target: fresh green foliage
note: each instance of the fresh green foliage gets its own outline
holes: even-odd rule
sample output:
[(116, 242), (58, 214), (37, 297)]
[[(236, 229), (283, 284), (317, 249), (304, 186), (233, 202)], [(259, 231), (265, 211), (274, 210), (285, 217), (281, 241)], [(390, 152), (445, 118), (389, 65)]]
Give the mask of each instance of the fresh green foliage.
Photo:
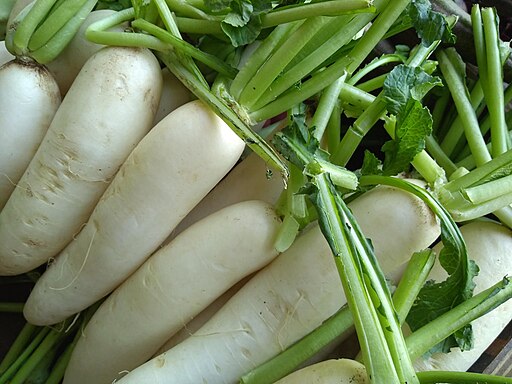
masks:
[(432, 117), (428, 108), (424, 107), (421, 102), (422, 98), (434, 87), (442, 84), (439, 78), (429, 75), (420, 67), (413, 67), (402, 64), (394, 68), (388, 75), (384, 83), (384, 96), (387, 102), (387, 110), (396, 116), (396, 122), (394, 119), (388, 120), (388, 124), (394, 124), (395, 138), (385, 143), (382, 148), (385, 153), (383, 172), (388, 175), (394, 175), (408, 168), (415, 156), (425, 148), (425, 138), (432, 132)]
[(438, 39), (450, 43), (455, 43), (455, 37), (452, 32), (451, 28), (444, 15), (438, 12), (432, 10), (430, 2), (427, 0), (412, 0), (408, 13), (419, 37), (421, 38), (423, 45), (428, 46)]

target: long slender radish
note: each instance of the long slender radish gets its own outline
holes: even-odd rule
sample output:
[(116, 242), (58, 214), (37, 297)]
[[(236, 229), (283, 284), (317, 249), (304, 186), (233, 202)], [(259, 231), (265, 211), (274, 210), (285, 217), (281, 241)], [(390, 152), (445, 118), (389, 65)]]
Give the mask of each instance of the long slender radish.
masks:
[(346, 359), (329, 359), (306, 367), (292, 373), (276, 382), (275, 384), (370, 384), (364, 365), (354, 360)]
[(100, 51), (86, 63), (58, 110), (43, 141), (8, 202), (0, 214), (0, 275), (13, 275), (28, 271), (44, 263), (65, 247), (86, 221), (108, 184), (130, 152), (151, 127), (161, 92), (161, 71), (157, 60), (149, 50), (134, 48), (108, 47)]
[[(87, 60), (105, 46), (91, 42), (85, 38), (85, 31), (90, 24), (115, 13), (115, 11), (109, 10), (98, 10), (90, 13), (86, 18), (73, 38), (62, 52), (52, 61), (46, 64), (46, 65), (57, 81), (62, 95), (66, 94), (74, 80)], [(119, 25), (112, 29), (121, 32), (128, 25)]]
[[(331, 251), (317, 226), (299, 237), (289, 249), (278, 257), (246, 284), (197, 332), (180, 344), (137, 368), (119, 380), (119, 384), (170, 383), (235, 383), (241, 375), (275, 355), (312, 330), (346, 303)], [(404, 192), (389, 188), (379, 188), (361, 202), (352, 206), (355, 216), (366, 224), (361, 227), (369, 238), (382, 231), (388, 233), (383, 244), (378, 239), (374, 244), (376, 253), (387, 276), (396, 275), (410, 256), (410, 249), (420, 250), (428, 246), (439, 236), (439, 226), (431, 213), (427, 221), (405, 211), (416, 211), (422, 203)], [(374, 217), (373, 208), (381, 205), (384, 198), (392, 200), (397, 209), (387, 211), (387, 223), (382, 228), (378, 223), (361, 219), (366, 215)], [(402, 231), (410, 235), (406, 244), (395, 241), (393, 236)]]
[(123, 372), (133, 369), (151, 357), (165, 340), (180, 329), (189, 320), (242, 278), (268, 264), (278, 254), (273, 245), (281, 222), (270, 205), (259, 201), (247, 201), (222, 209), (190, 227), (172, 242), (154, 254), (131, 276), (112, 293), (100, 307), (89, 322), (75, 348), (65, 374), (64, 383), (80, 384), (85, 383), (109, 384)]
[(14, 60), (0, 67), (0, 127), (0, 210), (3, 208), (29, 164), (37, 150), (61, 102), (61, 96), (56, 81), (46, 68), (33, 62), (27, 62), (20, 60)]
[[(491, 221), (470, 223), (460, 227), (467, 246), (469, 258), (474, 260), (480, 268), (479, 274), (475, 278), (475, 294), (487, 289), (505, 275), (511, 276), (512, 272), (512, 231), (504, 226)], [(462, 352), (458, 348), (454, 348), (448, 354), (436, 353), (426, 358), (420, 358), (415, 363), (416, 370), (436, 370), (465, 371), (469, 369), (512, 319), (512, 301), (509, 300), (482, 317), (472, 322), (472, 327), (474, 334), (474, 349)], [(446, 277), (446, 273), (437, 263), (431, 272), (429, 278), (440, 281)], [(441, 248), (439, 245), (433, 248), (438, 252)]]
[(201, 101), (192, 101), (175, 110), (150, 131), (130, 155), (97, 205), (88, 222), (77, 237), (58, 256), (55, 261), (37, 282), (26, 303), (24, 313), (28, 321), (37, 324), (51, 324), (60, 321), (90, 305), (113, 290), (150, 256), (179, 222), (215, 185), (234, 166), (244, 147), (244, 142), (217, 116)]

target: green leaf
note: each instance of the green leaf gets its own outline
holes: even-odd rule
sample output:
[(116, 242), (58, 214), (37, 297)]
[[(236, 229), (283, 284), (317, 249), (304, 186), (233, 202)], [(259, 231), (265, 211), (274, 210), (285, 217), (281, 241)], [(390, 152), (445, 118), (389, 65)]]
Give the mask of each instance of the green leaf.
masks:
[(455, 43), (455, 36), (452, 32), (450, 25), (447, 22), (444, 15), (431, 9), (431, 3), (427, 0), (413, 0), (409, 8), (409, 15), (417, 32), (418, 36), (422, 41), (423, 45), (428, 46), (437, 40), (441, 40), (451, 44)]
[(402, 64), (395, 67), (388, 75), (384, 83), (384, 93), (387, 103), (387, 108), (389, 112), (399, 116), (401, 112), (405, 107), (410, 98), (420, 101), (433, 87), (443, 85), (439, 77), (432, 76), (427, 73), (420, 67), (413, 67)]
[(428, 109), (422, 106), (420, 102), (414, 99), (410, 99), (407, 103), (397, 119), (394, 139), (387, 142), (381, 147), (385, 155), (383, 170), (384, 174), (389, 175), (394, 175), (407, 169), (415, 156), (425, 148), (425, 138), (432, 132), (432, 117)]

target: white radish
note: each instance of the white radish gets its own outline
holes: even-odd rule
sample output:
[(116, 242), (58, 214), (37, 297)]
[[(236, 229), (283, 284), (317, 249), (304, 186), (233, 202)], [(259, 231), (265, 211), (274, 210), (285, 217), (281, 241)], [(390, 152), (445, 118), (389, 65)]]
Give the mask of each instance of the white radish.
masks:
[(108, 184), (130, 152), (151, 127), (161, 93), (161, 71), (157, 60), (150, 50), (135, 48), (109, 47), (101, 50), (86, 63), (55, 115), (43, 141), (0, 215), (0, 275), (13, 275), (26, 272), (44, 263), (65, 247), (86, 221)]
[(130, 155), (95, 208), (89, 220), (78, 236), (59, 255), (37, 282), (26, 303), (24, 313), (27, 320), (34, 324), (52, 324), (62, 320), (92, 304), (113, 290), (151, 255), (179, 222), (215, 185), (234, 166), (244, 147), (244, 143), (219, 117), (200, 101), (192, 101), (175, 110), (150, 131)]
[[(46, 65), (55, 78), (59, 86), (62, 95), (66, 94), (74, 80), (87, 60), (105, 46), (89, 41), (85, 36), (85, 32), (89, 25), (97, 21), (116, 13), (112, 10), (97, 10), (92, 12), (87, 16), (75, 35), (63, 51), (52, 61)], [(124, 24), (111, 28), (115, 31), (121, 31), (128, 26)]]
[(278, 254), (273, 245), (281, 222), (270, 205), (259, 201), (247, 201), (222, 209), (190, 227), (172, 242), (152, 255), (141, 267), (111, 294), (95, 313), (86, 327), (73, 352), (64, 379), (64, 383), (80, 384), (87, 383), (108, 384), (119, 377), (119, 373), (132, 369), (148, 360), (166, 339), (178, 331), (189, 320), (242, 278), (268, 264)]
[[(474, 280), (476, 284), (474, 294), (478, 293), (490, 287), (506, 275), (512, 275), (512, 231), (506, 227), (497, 223), (489, 221), (478, 221), (463, 225), (461, 231), (467, 246), (469, 258), (475, 261), (481, 270)], [(474, 333), (474, 348), (463, 352), (458, 348), (453, 348), (448, 354), (436, 353), (426, 358), (420, 358), (415, 363), (415, 368), (420, 371), (433, 370), (464, 371), (468, 370), (488, 347), (493, 342), (512, 319), (512, 301), (509, 300), (485, 315), (472, 322), (472, 329)], [(440, 281), (446, 279), (446, 273), (437, 262), (428, 278)], [(438, 245), (434, 249), (437, 253), (442, 247)]]
[(172, 111), (184, 104), (195, 99), (194, 95), (166, 68), (162, 68), (163, 85), (161, 97), (158, 109), (154, 121), (154, 125), (155, 125)]
[[(339, 277), (331, 251), (318, 227), (314, 226), (295, 241), (290, 248), (257, 274), (246, 284), (202, 327), (193, 335), (173, 348), (149, 361), (119, 380), (118, 384), (171, 383), (235, 383), (245, 373), (274, 356), (314, 329), (346, 303)], [(417, 251), (430, 245), (439, 236), (439, 226), (431, 212), (428, 217), (419, 218), (405, 211), (411, 210), (415, 212), (423, 202), (407, 193), (390, 188), (383, 187), (376, 190), (359, 204), (351, 204), (356, 219), (361, 219), (363, 232), (369, 237), (379, 239), (374, 242), (375, 251), (384, 272), (393, 282), (409, 258), (411, 248)], [(384, 227), (370, 220), (364, 220), (362, 216), (374, 217), (373, 209), (382, 204), (383, 198), (390, 199), (398, 209), (387, 211), (387, 221)], [(406, 244), (395, 242), (394, 235), (403, 231), (411, 235)], [(379, 237), (374, 236), (381, 231), (387, 232), (387, 236)]]
[(169, 241), (183, 230), (197, 221), (222, 208), (238, 202), (255, 199), (264, 201), (271, 204), (275, 204), (284, 187), (282, 179), (278, 175), (268, 178), (268, 168), (264, 161), (256, 154), (252, 153), (232, 169), (230, 173), (184, 218), (173, 232), (172, 236), (166, 241)]
[(154, 357), (172, 348), (191, 336), (207, 322), (217, 311), (221, 309), (226, 302), (247, 283), (254, 274), (251, 274), (238, 282), (230, 288), (202, 311), (188, 322), (177, 332), (173, 335), (155, 352)]
[(275, 384), (370, 384), (364, 365), (354, 360), (348, 359), (330, 359), (309, 366), (296, 371), (277, 381)]
[(0, 128), (0, 210), (3, 208), (29, 164), (37, 150), (61, 102), (61, 97), (56, 81), (46, 68), (33, 62), (27, 62), (20, 60), (13, 60), (0, 67)]

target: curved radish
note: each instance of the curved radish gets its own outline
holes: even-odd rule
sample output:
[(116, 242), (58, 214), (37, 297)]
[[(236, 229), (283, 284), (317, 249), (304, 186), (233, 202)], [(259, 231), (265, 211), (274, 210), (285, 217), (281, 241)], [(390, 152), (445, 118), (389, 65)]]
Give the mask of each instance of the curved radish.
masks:
[(50, 324), (58, 322), (87, 307), (109, 293), (131, 274), (162, 242), (177, 224), (234, 165), (244, 148), (244, 143), (225, 123), (200, 101), (193, 101), (175, 110), (150, 131), (130, 155), (97, 205), (88, 222), (77, 237), (58, 256), (55, 261), (37, 282), (26, 303), (24, 313), (28, 321), (35, 324)]
[(133, 369), (151, 357), (165, 340), (180, 329), (184, 324), (242, 278), (268, 264), (278, 253), (273, 246), (279, 228), (280, 220), (269, 205), (258, 201), (247, 201), (223, 209), (190, 227), (172, 242), (152, 255), (142, 266), (110, 295), (93, 316), (85, 329), (74, 350), (65, 374), (64, 383), (111, 383), (122, 372)]
[(294, 372), (276, 382), (275, 384), (361, 384), (370, 384), (364, 365), (354, 360), (346, 359), (331, 359), (314, 364)]
[[(474, 294), (478, 293), (488, 288), (498, 281), (503, 275), (512, 275), (512, 231), (504, 226), (494, 222), (485, 221), (469, 223), (461, 227), (461, 232), (466, 242), (469, 258), (475, 261), (481, 270), (474, 280), (476, 284)], [(447, 354), (437, 353), (425, 358), (418, 359), (415, 363), (415, 368), (422, 371), (433, 370), (467, 371), (512, 319), (512, 301), (509, 300), (485, 315), (471, 323), (474, 334), (474, 349), (462, 352), (457, 347)], [(432, 270), (429, 278), (440, 281), (446, 278), (446, 272), (437, 263)], [(437, 246), (433, 248), (437, 253), (442, 246)]]
[[(245, 373), (272, 357), (314, 329), (345, 304), (341, 283), (330, 248), (316, 225), (298, 238), (287, 251), (279, 256), (246, 284), (201, 328), (195, 334), (173, 348), (149, 361), (119, 380), (118, 384), (171, 383), (234, 383)], [(418, 250), (428, 246), (439, 236), (439, 226), (431, 213), (431, 220), (425, 221), (405, 212), (411, 209), (415, 212), (422, 204), (420, 200), (396, 189), (383, 187), (375, 190), (359, 204), (351, 204), (354, 214), (361, 224), (364, 233), (371, 238), (381, 231), (386, 232), (385, 243), (374, 242), (375, 251), (387, 276), (397, 275), (410, 256), (411, 243)], [(383, 227), (362, 216), (374, 217), (373, 209), (382, 204), (382, 196), (392, 200), (399, 209), (387, 211), (387, 225)], [(395, 243), (394, 234), (403, 231), (411, 235), (407, 244)]]
[(0, 67), (0, 127), (0, 210), (3, 208), (32, 159), (38, 148), (61, 102), (61, 96), (56, 82), (53, 77), (44, 67), (32, 62), (25, 62), (21, 60), (14, 60)]
[(12, 275), (26, 272), (42, 264), (55, 255), (72, 239), (86, 221), (108, 184), (130, 152), (151, 127), (161, 91), (161, 71), (157, 60), (149, 50), (132, 48), (110, 47), (100, 51), (86, 63), (58, 110), (43, 141), (8, 202), (0, 214), (0, 275)]

